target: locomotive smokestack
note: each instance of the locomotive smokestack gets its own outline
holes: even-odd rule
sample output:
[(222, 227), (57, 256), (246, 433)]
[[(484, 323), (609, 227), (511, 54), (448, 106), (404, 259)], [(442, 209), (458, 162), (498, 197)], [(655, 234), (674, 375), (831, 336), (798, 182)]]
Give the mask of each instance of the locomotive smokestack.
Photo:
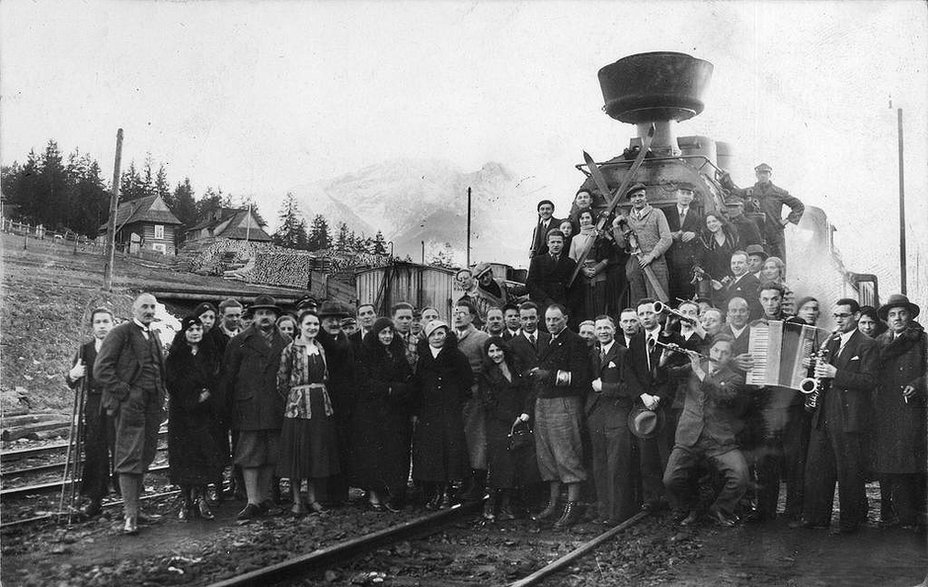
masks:
[(643, 137), (652, 123), (657, 129), (650, 149), (660, 155), (678, 155), (680, 151), (676, 138), (676, 123), (693, 117), (701, 113), (704, 107), (701, 97), (711, 78), (713, 67), (711, 63), (685, 54), (673, 52), (652, 52), (628, 56), (602, 68), (598, 75), (605, 103), (604, 110), (611, 117), (622, 122), (637, 125), (639, 139)]

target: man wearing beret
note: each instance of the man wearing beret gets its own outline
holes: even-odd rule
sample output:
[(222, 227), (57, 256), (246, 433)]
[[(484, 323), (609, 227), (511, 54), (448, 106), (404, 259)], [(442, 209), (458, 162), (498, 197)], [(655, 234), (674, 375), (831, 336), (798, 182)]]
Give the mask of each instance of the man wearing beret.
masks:
[(164, 379), (164, 361), (162, 345), (157, 332), (150, 328), (155, 316), (157, 301), (153, 295), (143, 292), (133, 303), (133, 320), (114, 327), (103, 341), (94, 365), (93, 377), (103, 389), (101, 405), (115, 421), (115, 440), (114, 465), (124, 502), (124, 534), (138, 533), (139, 501), (144, 475), (153, 461), (157, 448), (158, 429), (165, 418), (164, 405), (166, 394)]
[[(765, 216), (765, 220), (763, 232), (766, 240), (766, 249), (768, 253), (781, 259), (786, 259), (785, 252), (784, 227), (789, 223), (798, 224), (804, 212), (804, 204), (797, 198), (791, 195), (785, 190), (771, 183), (772, 168), (767, 163), (762, 163), (755, 167), (757, 182), (750, 188), (737, 188), (727, 173), (721, 177), (720, 183), (735, 195), (746, 199), (746, 206), (750, 205)], [(786, 219), (782, 218), (782, 209), (785, 204), (791, 210)]]
[(537, 206), (538, 219), (533, 233), (532, 242), (530, 249), (530, 259), (548, 253), (547, 235), (550, 230), (558, 228), (563, 220), (553, 217), (555, 208), (554, 203), (550, 200), (545, 199), (540, 201)]

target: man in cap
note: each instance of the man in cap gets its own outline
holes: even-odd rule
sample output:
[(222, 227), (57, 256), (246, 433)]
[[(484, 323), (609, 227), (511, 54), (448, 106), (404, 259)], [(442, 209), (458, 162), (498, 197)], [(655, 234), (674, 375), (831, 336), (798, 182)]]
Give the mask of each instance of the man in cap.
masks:
[[(626, 265), (626, 274), (631, 299), (635, 300), (647, 297), (656, 299), (667, 295), (669, 274), (665, 254), (674, 241), (664, 213), (660, 210), (649, 205), (647, 199), (646, 186), (640, 183), (633, 185), (625, 195), (631, 202), (632, 208), (627, 216), (619, 215), (613, 222), (615, 243), (620, 247), (624, 247), (633, 253), (628, 259)], [(658, 292), (643, 272), (649, 266), (663, 292)], [(636, 239), (630, 239), (633, 234)]]
[(488, 263), (479, 263), (473, 267), (472, 273), (476, 282), (471, 301), (477, 310), (479, 322), (485, 323), (488, 311), (492, 308), (500, 308), (509, 302), (510, 294), (505, 283), (501, 280), (494, 277), (492, 266)]
[(675, 436), (675, 443), (662, 479), (672, 505), (682, 525), (691, 525), (699, 519), (694, 505), (698, 497), (692, 489), (694, 476), (701, 457), (712, 462), (724, 479), (724, 485), (707, 513), (714, 522), (724, 527), (734, 526), (736, 522), (735, 508), (747, 489), (748, 479), (748, 467), (735, 439), (741, 428), (739, 395), (743, 387), (743, 377), (728, 366), (732, 356), (732, 338), (719, 333), (713, 340), (709, 349), (709, 360), (705, 360), (693, 351), (688, 351), (691, 371), (687, 386), (684, 407)]
[(355, 389), (355, 358), (354, 347), (346, 334), (342, 331), (341, 320), (351, 314), (341, 302), (328, 300), (323, 302), (317, 313), (321, 326), (317, 339), (324, 349), (328, 374), (327, 388), (331, 399), (335, 417), (339, 459), (342, 471), (337, 475), (329, 478), (326, 483), (324, 501), (329, 505), (341, 505), (348, 501), (348, 478), (350, 478), (351, 452), (351, 415), (354, 408), (352, 399)]
[[(746, 199), (746, 208), (749, 204), (765, 217), (763, 235), (766, 241), (766, 248), (770, 255), (786, 260), (785, 251), (784, 229), (787, 223), (798, 224), (804, 212), (804, 204), (797, 198), (791, 195), (785, 190), (771, 183), (772, 167), (765, 163), (761, 163), (754, 168), (757, 180), (753, 187), (741, 189), (736, 187), (727, 173), (722, 176), (720, 180), (721, 184), (735, 195)], [(784, 219), (781, 213), (784, 205), (790, 209), (788, 216)]]
[(538, 219), (533, 234), (529, 257), (531, 259), (539, 255), (543, 255), (548, 253), (547, 236), (550, 230), (558, 228), (563, 220), (552, 217), (556, 206), (552, 201), (546, 199), (540, 201), (537, 206)]
[(703, 248), (698, 237), (699, 232), (703, 225), (703, 216), (693, 205), (695, 193), (693, 184), (687, 183), (678, 183), (676, 191), (677, 205), (667, 210), (666, 217), (673, 241), (667, 253), (671, 268), (668, 295), (673, 299), (691, 299), (695, 293), (692, 281), (694, 266), (702, 262)]
[(834, 317), (837, 327), (836, 334), (823, 343), (828, 359), (816, 362), (814, 374), (823, 383), (812, 415), (811, 432), (806, 467), (802, 522), (803, 527), (826, 527), (830, 524), (835, 487), (838, 483), (840, 515), (839, 533), (854, 533), (867, 518), (865, 483), (865, 446), (862, 440), (870, 410), (870, 394), (878, 386), (879, 349), (876, 343), (857, 329), (860, 308), (856, 299), (839, 299), (835, 304)]
[(746, 247), (745, 251), (748, 259), (747, 266), (747, 272), (753, 275), (759, 281), (761, 278), (761, 273), (764, 263), (768, 256), (763, 247), (759, 244), (753, 244)]
[(138, 533), (139, 497), (143, 486), (143, 478), (154, 458), (157, 448), (158, 429), (165, 418), (164, 403), (166, 396), (164, 362), (161, 342), (156, 331), (151, 329), (157, 304), (155, 296), (143, 292), (133, 303), (133, 320), (114, 327), (103, 341), (94, 364), (93, 375), (96, 382), (102, 387), (101, 406), (115, 421), (115, 441), (114, 464), (124, 502), (124, 533), (132, 534)]
[(919, 306), (910, 302), (904, 294), (893, 294), (878, 311), (879, 317), (888, 323), (889, 329), (877, 338), (880, 350), (879, 388), (874, 396), (873, 423), (875, 445), (873, 469), (880, 477), (880, 486), (890, 490), (894, 507), (898, 516), (897, 521), (903, 528), (916, 529), (920, 523), (918, 513), (925, 506), (926, 486), (926, 456), (928, 452), (928, 442), (926, 432), (926, 404), (928, 400), (928, 377), (925, 358), (928, 354), (928, 338), (923, 327), (913, 320), (921, 313)]
[(234, 463), (242, 467), (247, 503), (237, 517), (242, 520), (251, 519), (268, 512), (270, 508), (284, 408), (284, 400), (277, 390), (277, 376), (282, 350), (291, 341), (277, 330), (276, 320), (281, 312), (272, 296), (259, 294), (250, 308), (254, 318), (251, 326), (230, 340), (226, 348), (223, 364), (223, 379), (226, 395), (232, 405), (232, 426), (239, 434), (234, 450)]

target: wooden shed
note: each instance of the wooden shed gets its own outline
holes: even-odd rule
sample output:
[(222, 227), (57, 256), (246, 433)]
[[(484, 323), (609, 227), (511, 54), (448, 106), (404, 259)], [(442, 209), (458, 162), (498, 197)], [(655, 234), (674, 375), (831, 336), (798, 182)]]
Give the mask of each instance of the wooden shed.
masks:
[(428, 306), (436, 307), (444, 318), (450, 317), (454, 295), (454, 271), (446, 268), (403, 262), (397, 262), (386, 266), (361, 270), (356, 273), (356, 283), (357, 299), (359, 304), (370, 303), (374, 305), (379, 315), (388, 316), (392, 305), (399, 302), (408, 302), (418, 309)]

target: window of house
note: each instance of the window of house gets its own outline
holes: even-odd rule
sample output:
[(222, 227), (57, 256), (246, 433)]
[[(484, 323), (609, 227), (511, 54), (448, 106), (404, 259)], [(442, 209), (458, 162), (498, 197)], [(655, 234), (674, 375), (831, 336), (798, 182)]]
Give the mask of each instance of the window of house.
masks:
[(164, 225), (155, 225), (154, 228), (154, 238), (157, 239), (164, 239)]

